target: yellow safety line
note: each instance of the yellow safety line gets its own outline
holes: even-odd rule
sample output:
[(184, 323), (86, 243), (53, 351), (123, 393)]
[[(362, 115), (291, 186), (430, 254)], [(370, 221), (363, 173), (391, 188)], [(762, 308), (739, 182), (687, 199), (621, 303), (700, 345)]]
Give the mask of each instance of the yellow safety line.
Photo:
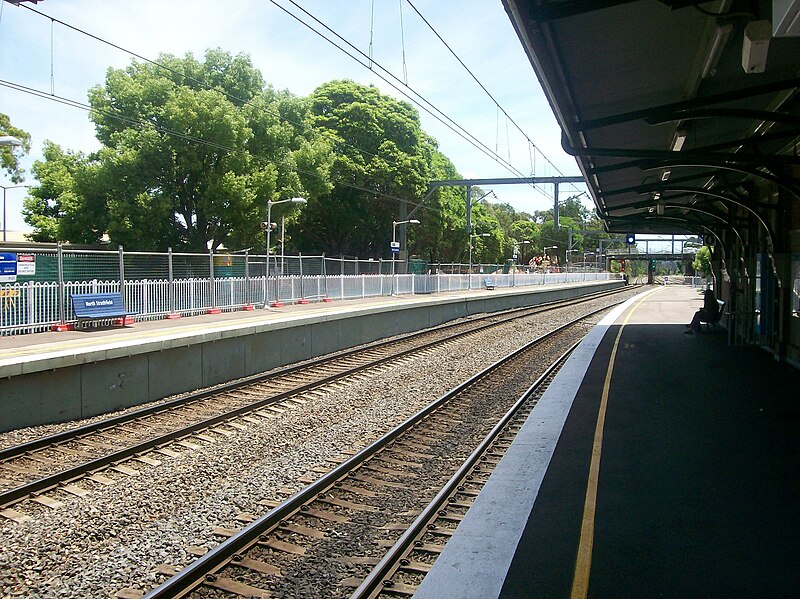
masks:
[(605, 418), (612, 375), (616, 355), (623, 330), (635, 311), (658, 288), (648, 293), (634, 306), (630, 310), (620, 327), (613, 346), (604, 383), (594, 437), (581, 530), (571, 595), (571, 599), (585, 599), (588, 594), (589, 581), (594, 537), (596, 505)]

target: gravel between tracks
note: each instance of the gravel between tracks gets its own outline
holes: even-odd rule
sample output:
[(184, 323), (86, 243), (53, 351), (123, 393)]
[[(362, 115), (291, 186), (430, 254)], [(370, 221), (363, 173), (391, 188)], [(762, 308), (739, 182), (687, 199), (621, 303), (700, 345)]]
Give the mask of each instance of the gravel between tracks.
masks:
[[(557, 319), (550, 313), (490, 330), (446, 348), (435, 350), (340, 386), (307, 404), (289, 409), (279, 417), (220, 442), (206, 443), (198, 450), (182, 450), (179, 458), (164, 457), (159, 466), (137, 465), (138, 475), (113, 474), (113, 484), (106, 486), (83, 480), (80, 485), (92, 492), (86, 497), (63, 496), (64, 505), (54, 510), (28, 502), (19, 508), (33, 518), (22, 524), (0, 519), (0, 597), (110, 597), (122, 587), (150, 589), (163, 579), (153, 572), (163, 562), (182, 567), (194, 559), (185, 550), (190, 545), (212, 546), (210, 530), (216, 526), (236, 527), (235, 516), (242, 512), (263, 513), (258, 500), (279, 497), (276, 490), (286, 486), (296, 490), (302, 486), (296, 479), (342, 450), (362, 448), (388, 430), (386, 419), (397, 424), (460, 382), (546, 330), (592, 308), (574, 307), (561, 310)], [(88, 422), (66, 424), (0, 434), (0, 447)], [(595, 308), (611, 300), (594, 300)]]

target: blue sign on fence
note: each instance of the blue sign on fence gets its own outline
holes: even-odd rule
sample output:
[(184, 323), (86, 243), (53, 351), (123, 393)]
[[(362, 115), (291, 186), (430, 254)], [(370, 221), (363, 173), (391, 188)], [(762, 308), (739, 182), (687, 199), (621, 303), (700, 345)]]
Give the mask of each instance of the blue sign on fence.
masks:
[(17, 274), (17, 256), (13, 253), (0, 253), (0, 283), (16, 282)]

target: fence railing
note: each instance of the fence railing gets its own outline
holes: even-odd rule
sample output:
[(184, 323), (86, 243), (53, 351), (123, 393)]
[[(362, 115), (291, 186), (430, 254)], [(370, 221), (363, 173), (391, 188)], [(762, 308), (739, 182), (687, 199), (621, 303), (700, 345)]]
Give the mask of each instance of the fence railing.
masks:
[[(497, 288), (581, 281), (604, 280), (617, 277), (608, 273), (587, 272), (553, 273), (511, 272), (504, 274), (486, 266), (474, 265), (473, 274), (447, 274), (443, 268), (431, 267), (432, 274), (391, 274), (391, 262), (308, 256), (272, 256), (267, 270), (264, 256), (207, 254), (154, 254), (59, 249), (33, 252), (26, 248), (19, 253), (35, 254), (35, 268), (28, 267), (16, 282), (0, 284), (0, 335), (32, 333), (49, 330), (54, 326), (76, 321), (70, 297), (75, 294), (94, 293), (122, 293), (127, 310), (138, 320), (153, 320), (171, 316), (190, 316), (217, 310), (227, 311), (268, 306), (274, 302), (291, 303), (329, 299), (351, 299), (406, 294), (439, 293), (483, 288), (488, 277)], [(458, 273), (461, 265), (448, 265), (448, 270)]]

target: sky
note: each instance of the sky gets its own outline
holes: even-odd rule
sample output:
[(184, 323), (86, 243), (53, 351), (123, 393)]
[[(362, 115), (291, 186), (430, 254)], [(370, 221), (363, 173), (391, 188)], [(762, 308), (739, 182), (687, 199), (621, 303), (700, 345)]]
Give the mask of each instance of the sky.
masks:
[[(518, 171), (513, 172), (473, 146), (420, 108), (422, 125), (465, 178), (579, 175), (575, 160), (560, 149), (560, 132), (533, 70), (500, 0), (333, 0), (170, 0), (44, 0), (30, 6), (37, 12), (0, 1), (0, 111), (10, 117), (12, 124), (32, 134), (32, 150), (22, 161), (27, 184), (36, 184), (29, 167), (42, 157), (43, 142), (48, 139), (66, 149), (90, 152), (99, 148), (87, 111), (13, 89), (8, 85), (23, 86), (85, 104), (89, 88), (103, 84), (108, 68), (126, 68), (134, 58), (129, 52), (154, 60), (162, 53), (201, 58), (209, 47), (248, 55), (269, 85), (305, 96), (326, 81), (344, 78), (376, 86), (384, 93), (407, 100), (399, 90), (404, 82)], [(537, 190), (525, 185), (495, 185), (492, 201), (508, 202), (519, 212), (552, 209), (552, 185)], [(367, 56), (372, 40), (373, 71), (358, 63), (283, 11), (281, 7), (324, 29), (296, 7), (300, 6)], [(27, 230), (21, 212), (25, 189), (13, 189), (6, 192), (7, 230)], [(490, 98), (437, 37), (437, 32), (494, 98)], [(560, 199), (585, 191), (583, 184), (561, 186)], [(394, 75), (395, 88), (377, 76), (378, 64)], [(14, 185), (0, 175), (0, 185)], [(433, 33), (414, 9), (437, 31)], [(58, 21), (86, 32), (78, 33)], [(112, 43), (115, 48), (90, 36)]]

